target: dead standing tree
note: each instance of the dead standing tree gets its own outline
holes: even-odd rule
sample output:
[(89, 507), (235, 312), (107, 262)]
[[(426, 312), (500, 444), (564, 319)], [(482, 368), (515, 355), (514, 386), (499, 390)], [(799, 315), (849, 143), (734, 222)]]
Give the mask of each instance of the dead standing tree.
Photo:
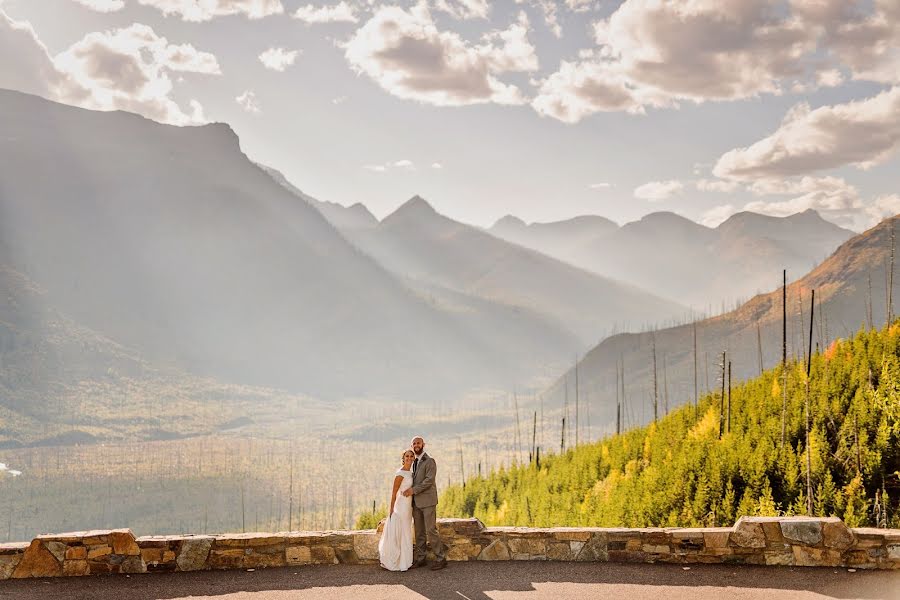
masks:
[(806, 416), (806, 476), (807, 498), (807, 515), (812, 516), (812, 498), (811, 465), (810, 430), (811, 426), (810, 415), (810, 379), (811, 369), (812, 347), (815, 298), (815, 291), (813, 288), (810, 313), (809, 352), (807, 357), (805, 410)]

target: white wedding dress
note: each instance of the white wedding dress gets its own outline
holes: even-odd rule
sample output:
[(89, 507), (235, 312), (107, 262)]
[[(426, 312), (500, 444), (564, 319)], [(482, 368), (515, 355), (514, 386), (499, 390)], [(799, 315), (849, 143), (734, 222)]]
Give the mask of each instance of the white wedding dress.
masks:
[(402, 492), (412, 487), (412, 472), (400, 469), (395, 474), (403, 477), (396, 496), (393, 514), (386, 520), (378, 547), (381, 565), (385, 568), (392, 571), (407, 571), (412, 564), (413, 560), (413, 534), (412, 497), (403, 496)]

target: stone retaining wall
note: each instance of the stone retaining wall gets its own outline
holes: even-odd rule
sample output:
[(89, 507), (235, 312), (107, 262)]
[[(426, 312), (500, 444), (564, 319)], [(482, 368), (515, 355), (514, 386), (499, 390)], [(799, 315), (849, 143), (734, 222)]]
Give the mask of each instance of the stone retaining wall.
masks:
[[(709, 563), (845, 567), (868, 569), (900, 569), (900, 530), (870, 529), (850, 529), (838, 518), (765, 518), (743, 517), (731, 528), (648, 528), (642, 529), (485, 527), (476, 519), (441, 519), (438, 524), (451, 561), (486, 560), (530, 560), (665, 563)], [(39, 536), (30, 543), (0, 543), (0, 579), (223, 569), (242, 569), (323, 564), (377, 564), (379, 531), (296, 532), (134, 537), (128, 528)]]

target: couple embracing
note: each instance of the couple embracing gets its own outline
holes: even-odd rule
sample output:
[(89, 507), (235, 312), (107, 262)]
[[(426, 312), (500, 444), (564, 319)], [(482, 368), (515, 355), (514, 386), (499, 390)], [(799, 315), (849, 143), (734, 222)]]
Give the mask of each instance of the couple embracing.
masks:
[[(414, 437), (409, 448), (402, 454), (402, 467), (396, 471), (392, 489), (389, 514), (385, 522), (379, 545), (380, 564), (383, 568), (393, 571), (402, 571), (426, 565), (426, 540), (436, 558), (430, 569), (438, 570), (446, 567), (445, 547), (438, 534), (436, 522), (436, 510), (438, 498), (436, 483), (436, 461), (424, 452), (425, 443), (423, 437)], [(413, 549), (413, 527), (415, 531), (415, 545)]]

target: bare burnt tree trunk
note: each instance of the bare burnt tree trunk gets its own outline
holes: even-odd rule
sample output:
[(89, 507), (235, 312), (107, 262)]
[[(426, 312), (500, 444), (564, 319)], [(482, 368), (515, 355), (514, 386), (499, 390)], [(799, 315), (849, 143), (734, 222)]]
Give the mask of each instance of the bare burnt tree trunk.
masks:
[(872, 329), (874, 327), (872, 290), (871, 275), (871, 271), (867, 271), (867, 290), (866, 313), (867, 325), (868, 329)]
[(815, 292), (813, 288), (812, 293), (810, 316), (809, 349), (807, 361), (806, 394), (805, 404), (806, 404), (806, 460), (807, 506), (807, 515), (812, 516), (812, 494), (811, 471), (811, 459), (810, 436), (811, 423), (810, 416), (810, 381), (812, 350), (813, 324), (814, 318)]
[(621, 434), (621, 416), (622, 418), (621, 409), (620, 384), (620, 367), (618, 359), (616, 365), (616, 435)]
[(731, 372), (732, 363), (729, 359), (728, 364), (728, 387), (727, 408), (726, 431), (728, 433), (730, 433), (731, 425), (731, 395), (732, 397), (731, 388), (732, 379)]
[(578, 358), (576, 353), (574, 371), (575, 369), (575, 447), (578, 447), (580, 439), (580, 413), (579, 385)]
[(757, 336), (758, 362), (759, 369), (759, 373), (761, 376), (764, 370), (763, 361), (763, 356), (761, 340), (761, 333), (759, 321), (757, 320), (756, 324)]
[(890, 265), (888, 278), (887, 305), (887, 325), (891, 323), (893, 313), (892, 306), (893, 277), (894, 269), (895, 243), (895, 237), (894, 222), (891, 218), (891, 231), (890, 238), (891, 242), (890, 253)]
[(515, 455), (517, 460), (521, 465), (521, 437), (520, 426), (519, 411), (516, 392), (514, 392), (514, 402), (516, 422), (515, 441)]
[(653, 379), (653, 416), (654, 422), (658, 420), (658, 391), (657, 368), (657, 361), (655, 339), (655, 334), (653, 334), (652, 341), (652, 357)]
[(669, 409), (668, 396), (667, 373), (667, 358), (664, 353), (663, 377), (664, 381), (664, 414), (667, 415)]
[(784, 448), (786, 433), (786, 417), (787, 391), (787, 367), (786, 363), (787, 351), (787, 305), (786, 282), (786, 270), (783, 270), (783, 327), (782, 362), (782, 387), (783, 403), (782, 416), (781, 439), (781, 448)]
[(719, 427), (719, 437), (722, 438), (724, 431), (725, 405), (726, 370), (726, 351), (722, 351), (721, 376), (721, 389), (720, 404)]
[(699, 398), (698, 389), (697, 351), (697, 341), (696, 320), (692, 323), (693, 343), (693, 352), (694, 398), (695, 417), (698, 409)]

